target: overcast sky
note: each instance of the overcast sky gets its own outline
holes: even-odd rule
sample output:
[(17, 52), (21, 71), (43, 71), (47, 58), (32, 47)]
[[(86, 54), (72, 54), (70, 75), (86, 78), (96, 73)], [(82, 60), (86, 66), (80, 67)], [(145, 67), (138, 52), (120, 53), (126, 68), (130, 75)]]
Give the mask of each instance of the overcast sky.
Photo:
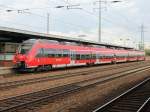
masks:
[[(90, 40), (94, 41), (98, 41), (98, 2), (95, 0), (0, 0), (0, 26), (4, 26), (14, 28), (38, 32), (46, 33), (47, 29), (46, 30), (47, 18), (47, 13), (51, 14), (50, 15), (50, 33), (68, 36), (76, 38), (81, 38)], [(150, 0), (119, 0), (123, 2), (116, 3), (112, 3), (111, 0), (107, 0), (107, 2), (104, 0), (106, 2), (102, 2), (102, 9), (101, 7), (102, 15), (102, 41), (107, 43), (127, 45), (130, 46), (135, 47), (140, 40), (140, 25), (144, 24), (145, 35), (145, 39), (147, 46), (150, 42), (149, 34), (150, 16), (149, 12), (150, 10)], [(74, 9), (68, 9), (68, 11), (66, 7), (59, 9), (55, 6), (65, 6), (70, 5), (80, 5), (72, 7)], [(17, 10), (22, 10), (25, 9), (30, 9), (23, 12), (24, 13), (18, 13)], [(14, 10), (10, 12), (6, 10)], [(85, 37), (81, 37), (81, 35), (85, 35)], [(119, 40), (122, 39), (122, 41)]]

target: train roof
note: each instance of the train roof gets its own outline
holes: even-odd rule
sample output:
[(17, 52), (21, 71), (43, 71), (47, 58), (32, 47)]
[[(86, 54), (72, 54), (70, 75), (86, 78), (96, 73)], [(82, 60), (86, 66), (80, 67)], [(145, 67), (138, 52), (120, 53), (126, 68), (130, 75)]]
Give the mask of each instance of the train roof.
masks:
[(74, 42), (87, 45), (95, 45), (103, 47), (103, 46), (109, 48), (119, 49), (134, 50), (133, 48), (124, 46), (120, 46), (106, 43), (99, 43), (94, 41), (90, 41), (82, 39), (78, 39), (70, 37), (58, 35), (50, 34), (41, 33), (29, 31), (17, 29), (5, 27), (0, 27), (0, 41), (6, 41), (15, 42), (19, 42), (17, 43), (24, 41), (24, 40), (33, 39), (41, 39), (56, 40), (60, 42), (62, 41), (69, 42)]

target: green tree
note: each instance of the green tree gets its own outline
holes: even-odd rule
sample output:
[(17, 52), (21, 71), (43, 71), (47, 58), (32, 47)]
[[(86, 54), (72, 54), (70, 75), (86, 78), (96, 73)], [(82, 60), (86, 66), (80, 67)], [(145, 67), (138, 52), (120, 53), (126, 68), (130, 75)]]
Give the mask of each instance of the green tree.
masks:
[(150, 49), (145, 49), (145, 51), (146, 55), (150, 56)]

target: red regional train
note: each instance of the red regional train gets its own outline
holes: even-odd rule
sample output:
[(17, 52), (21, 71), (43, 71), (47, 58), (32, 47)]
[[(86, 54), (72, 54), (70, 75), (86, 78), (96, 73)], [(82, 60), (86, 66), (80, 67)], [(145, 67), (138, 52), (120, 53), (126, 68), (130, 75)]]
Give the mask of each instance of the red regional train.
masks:
[(20, 70), (44, 70), (49, 70), (53, 68), (60, 67), (76, 66), (83, 65), (89, 65), (105, 63), (112, 63), (123, 62), (136, 61), (140, 61), (145, 60), (145, 53), (142, 51), (133, 50), (129, 49), (130, 50), (122, 49), (115, 49), (107, 48), (104, 46), (102, 47), (98, 45), (82, 45), (78, 43), (66, 42), (62, 43), (54, 40), (34, 39), (30, 39), (25, 41), (19, 46), (19, 47), (14, 57), (13, 62), (16, 68)]

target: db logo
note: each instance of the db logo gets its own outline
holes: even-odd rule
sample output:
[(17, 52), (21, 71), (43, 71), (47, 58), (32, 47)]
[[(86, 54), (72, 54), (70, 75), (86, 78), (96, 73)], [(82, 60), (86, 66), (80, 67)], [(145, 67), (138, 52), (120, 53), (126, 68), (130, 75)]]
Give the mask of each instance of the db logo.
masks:
[(61, 61), (61, 59), (56, 59), (56, 61)]

